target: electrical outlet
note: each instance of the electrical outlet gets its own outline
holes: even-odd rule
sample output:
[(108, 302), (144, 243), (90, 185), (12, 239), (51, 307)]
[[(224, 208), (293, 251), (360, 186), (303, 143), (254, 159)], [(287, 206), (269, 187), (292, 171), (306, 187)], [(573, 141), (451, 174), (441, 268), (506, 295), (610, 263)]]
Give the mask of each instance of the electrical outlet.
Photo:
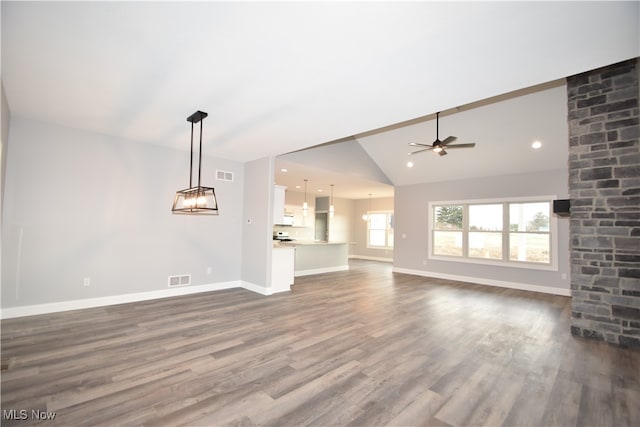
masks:
[(208, 275), (212, 274), (213, 270), (213, 268), (211, 267), (207, 267), (207, 275)]
[(427, 265), (427, 260), (423, 260), (423, 265)]
[(90, 277), (85, 277), (83, 280), (83, 286), (87, 287), (91, 286), (90, 285), (91, 280)]

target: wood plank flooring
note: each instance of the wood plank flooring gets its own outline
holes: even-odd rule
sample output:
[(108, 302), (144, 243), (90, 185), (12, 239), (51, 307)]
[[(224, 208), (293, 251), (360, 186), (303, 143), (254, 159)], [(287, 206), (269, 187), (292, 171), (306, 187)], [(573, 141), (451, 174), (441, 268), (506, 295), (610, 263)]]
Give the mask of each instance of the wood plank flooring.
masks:
[[(390, 264), (353, 260), (350, 271), (297, 278), (292, 292), (266, 297), (239, 289), (2, 321), (2, 425), (43, 425), (32, 417), (31, 410), (55, 411), (55, 419), (45, 425), (250, 426), (386, 426), (640, 426), (640, 353), (570, 336), (569, 328), (570, 308), (569, 298), (391, 273)], [(27, 420), (10, 420), (19, 416), (26, 409)]]

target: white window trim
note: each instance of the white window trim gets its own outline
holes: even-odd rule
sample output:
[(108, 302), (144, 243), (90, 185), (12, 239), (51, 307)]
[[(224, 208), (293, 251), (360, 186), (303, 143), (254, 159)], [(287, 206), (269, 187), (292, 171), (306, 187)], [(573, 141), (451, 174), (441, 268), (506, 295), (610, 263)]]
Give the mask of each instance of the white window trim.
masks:
[[(460, 257), (433, 254), (433, 206), (450, 205), (489, 204), (496, 203), (524, 203), (549, 202), (552, 207), (553, 200), (557, 199), (557, 195), (549, 195), (547, 196), (515, 197), (511, 198), (480, 199), (458, 200), (432, 201), (428, 203), (428, 234), (427, 238), (428, 254), (427, 258), (431, 260), (496, 266), (553, 271), (558, 271), (558, 221), (556, 216), (551, 214), (549, 219), (550, 253), (550, 263), (546, 264), (520, 261), (502, 260), (492, 260), (462, 256)], [(466, 232), (463, 232), (463, 240), (468, 232), (468, 227), (464, 227)], [(465, 224), (468, 220), (468, 215), (464, 218)], [(509, 231), (503, 231), (504, 235), (508, 235)], [(503, 227), (508, 227), (508, 225), (503, 222)]]
[[(387, 246), (374, 246), (370, 245), (370, 221), (368, 218), (366, 225), (366, 232), (367, 246), (366, 244), (367, 249), (382, 250), (392, 250), (395, 248), (392, 246), (388, 246), (388, 241), (387, 242)], [(367, 212), (367, 215), (374, 214), (394, 214), (394, 210), (379, 210), (377, 211), (371, 211)], [(387, 227), (386, 232), (385, 240), (388, 240), (388, 228)]]

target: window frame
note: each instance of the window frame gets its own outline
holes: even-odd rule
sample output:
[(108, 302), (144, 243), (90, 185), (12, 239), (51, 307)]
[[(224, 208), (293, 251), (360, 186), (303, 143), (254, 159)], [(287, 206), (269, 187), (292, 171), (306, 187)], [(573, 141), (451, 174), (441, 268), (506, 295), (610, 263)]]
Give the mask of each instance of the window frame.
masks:
[[(389, 232), (394, 229), (393, 226), (389, 226), (391, 220), (388, 215), (394, 216), (394, 210), (383, 210), (381, 211), (371, 211), (367, 213), (367, 215), (380, 214), (386, 214), (385, 222), (386, 226), (385, 230), (385, 246), (375, 246), (370, 244), (371, 219), (369, 217), (366, 222), (366, 229), (367, 249), (394, 250), (393, 242), (393, 238), (390, 239)], [(384, 230), (379, 228), (375, 228), (374, 230)]]
[[(427, 247), (428, 251), (427, 258), (431, 260), (509, 267), (554, 271), (558, 271), (558, 221), (552, 210), (553, 201), (558, 197), (554, 195), (540, 196), (505, 198), (433, 201), (428, 202), (428, 212), (427, 216), (428, 226)], [(510, 234), (509, 207), (511, 203), (517, 204), (524, 203), (542, 203), (549, 203), (549, 263), (510, 260)], [(503, 225), (502, 230), (502, 256), (501, 260), (473, 257), (469, 257), (469, 205), (481, 205), (483, 204), (502, 204)], [(435, 216), (434, 208), (438, 206), (448, 206), (451, 205), (463, 205), (462, 256), (434, 254), (434, 231), (439, 231), (434, 228)]]

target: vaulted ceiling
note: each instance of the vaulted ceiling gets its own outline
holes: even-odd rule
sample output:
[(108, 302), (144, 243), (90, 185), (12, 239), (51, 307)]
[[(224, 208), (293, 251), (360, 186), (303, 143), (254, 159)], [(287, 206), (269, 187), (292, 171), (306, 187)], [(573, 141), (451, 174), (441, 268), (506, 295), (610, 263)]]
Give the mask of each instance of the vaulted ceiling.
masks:
[[(557, 102), (562, 86), (534, 90), (532, 103), (508, 97), (509, 106), (466, 108), (476, 102), (556, 80), (640, 55), (639, 2), (200, 2), (2, 2), (2, 79), (12, 115), (113, 135), (137, 142), (150, 143), (187, 150), (186, 117), (198, 109), (209, 112), (205, 130), (205, 154), (241, 161), (282, 154), (352, 136), (394, 185), (448, 179), (450, 174), (463, 177), (495, 167), (482, 156), (496, 157), (494, 144), (504, 141), (497, 153), (512, 158), (511, 170), (519, 170), (518, 159), (534, 154), (515, 151), (536, 135), (550, 142), (545, 147), (553, 150), (563, 126), (549, 116), (563, 111), (547, 111), (544, 102)], [(416, 168), (405, 170), (407, 142), (431, 142), (435, 135), (432, 117), (441, 110), (441, 135), (456, 135), (460, 142), (477, 142), (472, 151), (458, 150), (440, 159), (428, 153), (415, 158)], [(410, 126), (390, 129), (395, 134), (375, 130), (414, 119)], [(428, 164), (429, 175), (417, 166), (436, 160), (444, 161)], [(520, 138), (513, 138), (512, 127), (521, 126)]]

